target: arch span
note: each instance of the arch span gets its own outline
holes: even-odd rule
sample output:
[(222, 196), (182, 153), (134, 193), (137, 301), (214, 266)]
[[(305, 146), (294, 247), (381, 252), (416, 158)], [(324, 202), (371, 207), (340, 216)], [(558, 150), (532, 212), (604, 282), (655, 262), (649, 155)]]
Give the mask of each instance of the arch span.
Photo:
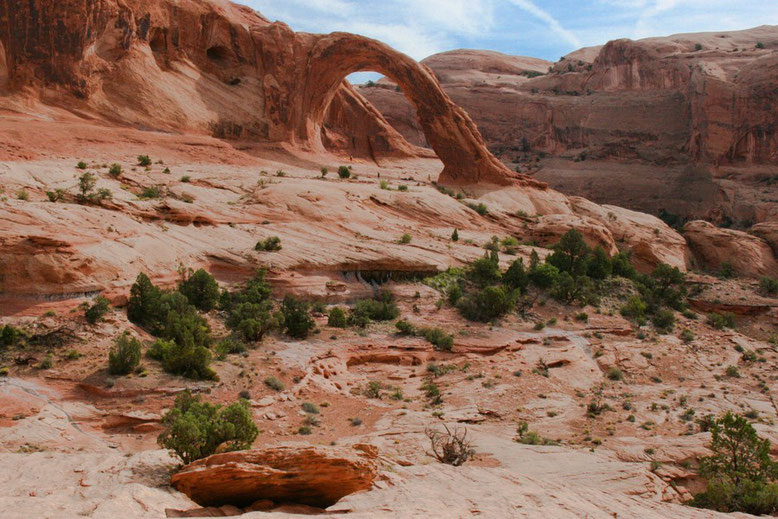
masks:
[(334, 33), (327, 35), (316, 35), (309, 53), (307, 66), (297, 85), (298, 101), (295, 105), (296, 113), (292, 113), (294, 141), (316, 150), (324, 150), (321, 140), (321, 127), (328, 107), (344, 79), (351, 73), (368, 70), (381, 73), (396, 82), (416, 109), (420, 123), (430, 144), (445, 166), (439, 180), (443, 184), (493, 184), (500, 185), (521, 184), (545, 187), (543, 183), (513, 172), (489, 152), (479, 131), (467, 113), (449, 98), (430, 69), (407, 56), (376, 40), (347, 33)]

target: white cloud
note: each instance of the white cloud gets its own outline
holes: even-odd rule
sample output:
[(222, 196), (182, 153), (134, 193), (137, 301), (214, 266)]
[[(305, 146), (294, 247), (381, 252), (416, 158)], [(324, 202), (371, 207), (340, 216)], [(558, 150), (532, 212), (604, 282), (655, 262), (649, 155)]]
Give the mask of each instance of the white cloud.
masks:
[(566, 41), (576, 47), (581, 47), (581, 43), (578, 37), (570, 31), (564, 28), (558, 20), (546, 11), (539, 7), (530, 0), (508, 0), (513, 4), (546, 23), (551, 30)]

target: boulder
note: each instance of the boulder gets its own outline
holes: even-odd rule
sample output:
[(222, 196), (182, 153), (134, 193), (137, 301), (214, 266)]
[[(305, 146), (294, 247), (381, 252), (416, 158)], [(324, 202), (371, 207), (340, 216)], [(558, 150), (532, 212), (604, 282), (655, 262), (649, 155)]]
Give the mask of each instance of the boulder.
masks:
[(275, 503), (288, 503), (305, 505), (320, 508), (327, 508), (349, 494), (370, 489), (378, 473), (376, 463), (377, 451), (373, 446), (357, 445), (351, 449), (326, 447), (282, 447), (217, 454), (189, 464), (172, 476), (171, 485), (203, 507), (217, 507), (227, 505), (246, 507), (263, 500), (269, 500)]
[(703, 268), (711, 270), (719, 270), (725, 262), (729, 262), (738, 275), (757, 277), (767, 275), (773, 276), (778, 275), (778, 263), (771, 248), (764, 239), (741, 231), (719, 228), (706, 221), (691, 221), (684, 226), (684, 233), (692, 251), (696, 262)]

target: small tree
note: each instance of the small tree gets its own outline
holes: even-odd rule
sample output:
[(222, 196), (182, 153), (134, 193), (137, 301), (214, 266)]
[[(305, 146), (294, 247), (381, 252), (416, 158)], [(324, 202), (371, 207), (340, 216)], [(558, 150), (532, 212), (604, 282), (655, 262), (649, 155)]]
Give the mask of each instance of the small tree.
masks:
[(139, 165), (143, 167), (147, 167), (149, 166), (153, 163), (152, 162), (151, 158), (147, 155), (139, 155), (137, 158), (138, 162), (138, 166)]
[(346, 179), (350, 178), (351, 174), (351, 170), (346, 166), (340, 166), (338, 169), (338, 174), (339, 178), (344, 179)]
[(207, 312), (216, 308), (219, 300), (219, 288), (217, 283), (213, 276), (203, 269), (199, 269), (189, 277), (181, 282), (178, 287), (179, 292), (185, 296), (193, 306), (202, 311)]
[(558, 244), (554, 246), (554, 253), (547, 258), (548, 263), (555, 266), (561, 272), (568, 272), (574, 277), (586, 274), (587, 270), (588, 258), (590, 250), (583, 239), (582, 234), (573, 228), (563, 235)]
[(109, 351), (109, 366), (108, 370), (111, 375), (127, 375), (137, 368), (139, 364), (141, 355), (141, 345), (139, 341), (128, 332), (126, 331), (117, 337), (114, 344)]
[(307, 337), (311, 331), (315, 327), (315, 323), (309, 312), (309, 304), (288, 294), (284, 299), (281, 308), (281, 312), (284, 318), (284, 327), (288, 335), (294, 338), (303, 339)]
[(328, 326), (338, 328), (347, 328), (347, 320), (346, 313), (339, 307), (334, 307), (329, 311), (328, 320)]
[(520, 291), (525, 291), (529, 282), (529, 277), (523, 263), (523, 259), (519, 258), (513, 262), (503, 276), (503, 282), (512, 288), (522, 290)]
[(186, 464), (213, 454), (221, 447), (228, 451), (244, 450), (249, 448), (258, 435), (258, 430), (252, 419), (247, 400), (241, 400), (226, 407), (201, 401), (199, 396), (194, 396), (187, 391), (177, 396), (173, 408), (164, 416), (162, 423), (166, 428), (158, 438), (158, 444), (170, 450)]
[(458, 242), (459, 240), (459, 234), (457, 229), (454, 229), (454, 230), (451, 236), (451, 241)]
[(96, 184), (96, 176), (89, 172), (84, 172), (79, 178), (79, 190), (80, 192), (79, 199), (83, 200), (87, 200), (89, 195), (94, 188)]
[(91, 324), (95, 324), (102, 320), (103, 316), (108, 312), (109, 306), (109, 300), (101, 296), (97, 296), (91, 306), (87, 306), (85, 310), (85, 319)]
[(778, 475), (778, 465), (770, 459), (770, 440), (759, 438), (755, 430), (744, 417), (727, 412), (724, 416), (713, 422), (710, 427), (712, 438), (709, 448), (714, 454), (700, 460), (700, 474), (707, 479), (707, 487), (705, 491), (696, 495), (691, 504), (698, 507), (713, 509), (723, 512), (745, 512), (758, 515), (778, 513), (778, 484), (774, 483)]

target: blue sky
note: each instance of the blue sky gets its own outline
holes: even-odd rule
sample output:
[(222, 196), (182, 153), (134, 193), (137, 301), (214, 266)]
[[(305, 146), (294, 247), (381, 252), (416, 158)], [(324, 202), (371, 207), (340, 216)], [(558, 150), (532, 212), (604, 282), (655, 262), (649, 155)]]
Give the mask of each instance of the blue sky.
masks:
[[(418, 60), (435, 53), (458, 48), (490, 49), (510, 54), (533, 56), (555, 61), (564, 54), (583, 46), (598, 45), (617, 38), (641, 38), (687, 32), (738, 30), (765, 24), (778, 25), (778, 0), (547, 0), (237, 0), (259, 11), (269, 19), (284, 21), (297, 31), (316, 32), (348, 31), (379, 39)], [(369, 75), (360, 75), (352, 79), (365, 79)]]

